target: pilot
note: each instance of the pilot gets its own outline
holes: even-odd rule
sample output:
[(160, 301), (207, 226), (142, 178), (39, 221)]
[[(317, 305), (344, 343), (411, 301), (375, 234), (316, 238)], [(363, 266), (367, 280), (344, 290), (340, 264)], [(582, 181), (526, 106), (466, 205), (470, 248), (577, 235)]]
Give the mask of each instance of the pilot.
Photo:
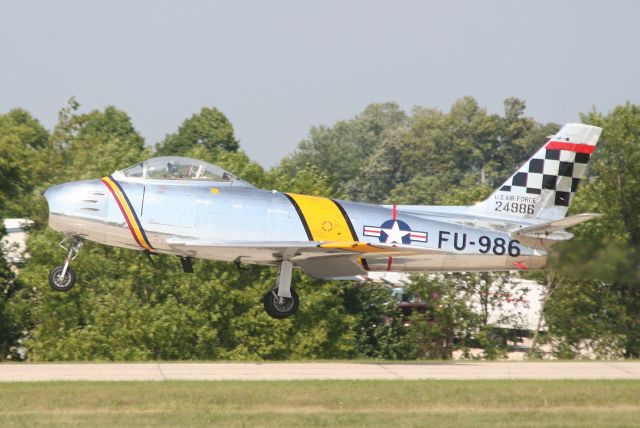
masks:
[(181, 175), (178, 170), (177, 165), (171, 162), (168, 162), (167, 164), (167, 168), (168, 176), (171, 177), (177, 178), (181, 177)]

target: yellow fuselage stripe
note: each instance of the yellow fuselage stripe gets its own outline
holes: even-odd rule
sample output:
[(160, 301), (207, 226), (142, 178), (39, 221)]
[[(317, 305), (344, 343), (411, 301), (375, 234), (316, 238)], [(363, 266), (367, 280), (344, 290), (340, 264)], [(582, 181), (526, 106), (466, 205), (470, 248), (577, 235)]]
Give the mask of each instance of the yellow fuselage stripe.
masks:
[(131, 228), (135, 234), (136, 237), (141, 246), (148, 250), (152, 250), (147, 244), (134, 215), (133, 214), (130, 207), (122, 193), (119, 188), (109, 177), (105, 177), (105, 181), (109, 184), (109, 186), (118, 199), (122, 208), (124, 212), (123, 214), (127, 216), (128, 222), (131, 226)]
[(348, 220), (335, 202), (327, 198), (289, 193), (287, 193), (288, 197), (294, 201), (298, 206), (302, 221), (305, 222), (313, 240), (315, 241), (334, 242), (347, 242), (357, 240), (349, 227)]

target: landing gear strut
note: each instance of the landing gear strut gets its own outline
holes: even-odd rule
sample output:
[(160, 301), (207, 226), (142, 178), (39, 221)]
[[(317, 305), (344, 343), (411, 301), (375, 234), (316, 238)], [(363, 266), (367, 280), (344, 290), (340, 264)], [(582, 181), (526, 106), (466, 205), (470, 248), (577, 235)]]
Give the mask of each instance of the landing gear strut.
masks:
[(76, 281), (76, 277), (74, 271), (71, 269), (70, 264), (77, 256), (79, 251), (83, 244), (83, 240), (78, 237), (73, 237), (69, 248), (65, 247), (64, 244), (70, 237), (66, 237), (58, 245), (68, 251), (64, 264), (54, 267), (50, 272), (48, 280), (49, 280), (49, 284), (53, 290), (60, 292), (65, 292), (70, 290), (74, 285)]
[(269, 291), (264, 297), (264, 308), (268, 315), (276, 319), (284, 319), (296, 313), (299, 305), (299, 298), (296, 292), (291, 287), (291, 277), (293, 265), (289, 260), (283, 260), (278, 266), (276, 285), (274, 289)]

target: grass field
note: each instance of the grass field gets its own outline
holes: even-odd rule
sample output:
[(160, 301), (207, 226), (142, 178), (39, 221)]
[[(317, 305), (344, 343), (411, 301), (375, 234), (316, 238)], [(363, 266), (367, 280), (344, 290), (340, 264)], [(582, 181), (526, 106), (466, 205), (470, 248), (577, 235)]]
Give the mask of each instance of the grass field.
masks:
[(274, 427), (341, 426), (393, 427), (416, 426), (486, 427), (521, 426), (640, 426), (640, 381), (289, 381), (258, 382), (240, 381), (208, 382), (169, 381), (165, 382), (76, 382), (0, 383), (0, 427), (89, 426), (181, 427), (188, 426)]

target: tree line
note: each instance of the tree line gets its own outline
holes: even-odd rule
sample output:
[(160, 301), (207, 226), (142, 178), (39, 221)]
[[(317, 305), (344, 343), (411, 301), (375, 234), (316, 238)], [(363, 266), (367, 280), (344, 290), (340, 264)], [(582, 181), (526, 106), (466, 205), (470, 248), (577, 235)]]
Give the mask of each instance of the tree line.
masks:
[[(358, 116), (327, 126), (314, 126), (295, 151), (267, 171), (243, 153), (228, 118), (215, 107), (204, 107), (154, 146), (147, 145), (127, 114), (114, 106), (82, 114), (75, 98), (61, 109), (54, 129), (48, 130), (27, 111), (17, 108), (0, 116), (0, 214), (4, 217), (27, 217), (35, 221), (27, 242), (30, 256), (17, 271), (0, 262), (0, 359), (53, 360), (199, 360), (378, 358), (393, 359), (450, 358), (454, 350), (481, 347), (488, 359), (505, 355), (508, 333), (488, 324), (486, 312), (501, 305), (500, 297), (487, 297), (490, 284), (507, 287), (510, 274), (470, 274), (414, 275), (408, 289), (428, 301), (424, 311), (414, 314), (406, 327), (385, 285), (373, 283), (320, 281), (295, 271), (294, 284), (303, 297), (298, 315), (277, 322), (263, 312), (259, 301), (275, 280), (275, 269), (255, 266), (242, 267), (211, 261), (197, 261), (195, 275), (183, 275), (176, 257), (156, 256), (153, 267), (142, 254), (87, 242), (76, 262), (79, 284), (68, 293), (56, 293), (47, 286), (48, 270), (65, 258), (57, 244), (62, 236), (47, 228), (47, 208), (42, 193), (50, 185), (79, 179), (98, 178), (156, 155), (183, 155), (215, 163), (262, 188), (370, 202), (409, 204), (471, 204), (487, 196), (560, 127), (555, 123), (538, 123), (525, 115), (525, 101), (506, 98), (502, 115), (490, 114), (470, 96), (456, 101), (448, 111), (418, 107), (407, 113), (394, 103), (369, 104)], [(548, 270), (523, 274), (544, 284), (544, 334), (537, 335), (533, 357), (541, 344), (548, 343), (557, 358), (576, 358), (586, 346), (602, 357), (640, 357), (640, 191), (640, 106), (626, 103), (605, 114), (593, 110), (581, 115), (583, 121), (605, 129), (572, 208), (573, 213), (595, 211), (603, 216), (572, 230), (576, 238), (556, 246)], [(470, 300), (480, 301), (483, 312), (469, 310)]]

